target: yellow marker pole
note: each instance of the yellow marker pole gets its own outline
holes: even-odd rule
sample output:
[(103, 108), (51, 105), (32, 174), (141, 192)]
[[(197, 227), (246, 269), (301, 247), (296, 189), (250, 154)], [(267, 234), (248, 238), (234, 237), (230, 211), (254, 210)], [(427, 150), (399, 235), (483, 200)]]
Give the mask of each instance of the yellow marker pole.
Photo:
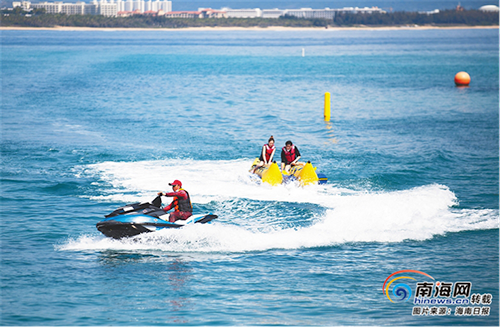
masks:
[(324, 120), (326, 121), (330, 121), (331, 104), (330, 93), (328, 92), (325, 93), (324, 102)]

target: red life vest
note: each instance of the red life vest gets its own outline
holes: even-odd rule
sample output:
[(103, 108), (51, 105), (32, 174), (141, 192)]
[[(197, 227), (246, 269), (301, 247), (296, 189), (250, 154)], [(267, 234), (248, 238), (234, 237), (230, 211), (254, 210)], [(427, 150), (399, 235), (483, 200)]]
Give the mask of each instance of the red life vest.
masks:
[(275, 148), (274, 144), (272, 148), (267, 144), (266, 143), (263, 147), (265, 148), (265, 151), (266, 161), (269, 162), (272, 154), (275, 149)]
[(187, 199), (177, 198), (179, 197), (174, 197), (173, 203), (174, 202), (175, 211), (186, 212), (192, 212), (193, 210), (192, 205), (190, 199), (189, 193), (185, 190), (183, 189), (178, 189), (185, 191), (187, 195)]
[(295, 152), (295, 147), (293, 144), (290, 150), (291, 151), (287, 151), (286, 147), (283, 147), (282, 150), (284, 151), (285, 155), (287, 161), (286, 164), (290, 163), (294, 161), (296, 157)]

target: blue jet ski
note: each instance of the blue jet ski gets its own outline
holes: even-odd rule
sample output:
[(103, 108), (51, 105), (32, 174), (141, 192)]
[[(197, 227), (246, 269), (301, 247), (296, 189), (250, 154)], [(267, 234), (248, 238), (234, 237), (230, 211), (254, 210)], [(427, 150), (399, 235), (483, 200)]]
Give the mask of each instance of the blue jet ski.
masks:
[(210, 222), (219, 216), (210, 214), (193, 215), (186, 220), (178, 220), (172, 223), (168, 221), (169, 214), (165, 213), (161, 208), (161, 198), (157, 197), (152, 204), (147, 202), (145, 203), (137, 203), (129, 204), (119, 208), (107, 215), (105, 215), (105, 219), (96, 224), (97, 229), (105, 235), (117, 239), (135, 236), (143, 233), (152, 232), (168, 228), (179, 228), (197, 223), (205, 224)]

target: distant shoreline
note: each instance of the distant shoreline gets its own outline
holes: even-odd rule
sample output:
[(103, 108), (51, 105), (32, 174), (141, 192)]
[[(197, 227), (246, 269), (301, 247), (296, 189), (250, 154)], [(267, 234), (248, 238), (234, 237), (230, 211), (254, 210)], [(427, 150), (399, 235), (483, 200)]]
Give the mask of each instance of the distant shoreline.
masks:
[(283, 27), (279, 26), (261, 27), (197, 27), (175, 28), (118, 28), (112, 27), (108, 28), (104, 27), (81, 27), (67, 26), (45, 27), (26, 27), (4, 26), (0, 26), (0, 30), (43, 30), (66, 31), (335, 31), (358, 30), (420, 30), (443, 29), (499, 29), (499, 25), (477, 26), (440, 26), (416, 25), (414, 26), (366, 26), (344, 27)]

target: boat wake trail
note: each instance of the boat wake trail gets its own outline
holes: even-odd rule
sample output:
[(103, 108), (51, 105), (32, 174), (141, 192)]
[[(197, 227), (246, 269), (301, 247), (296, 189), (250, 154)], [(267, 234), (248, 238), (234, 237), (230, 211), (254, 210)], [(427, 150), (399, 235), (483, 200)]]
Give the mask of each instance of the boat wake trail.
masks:
[[(298, 187), (294, 185), (282, 185), (273, 187), (256, 183), (247, 172), (249, 160), (221, 161), (193, 161), (167, 160), (126, 163), (109, 162), (79, 168), (77, 173), (96, 176), (102, 184), (102, 195), (90, 197), (95, 201), (123, 203), (125, 201), (132, 202), (149, 201), (157, 191), (166, 189), (169, 181), (179, 178), (190, 192), (193, 203), (197, 203), (209, 208), (220, 218), (211, 225), (195, 225), (178, 230), (166, 230), (143, 234), (130, 239), (112, 240), (96, 233), (69, 240), (58, 247), (62, 250), (156, 250), (172, 252), (233, 252), (260, 251), (272, 249), (293, 249), (332, 246), (352, 242), (400, 242), (406, 240), (423, 240), (453, 232), (498, 228), (498, 209), (460, 209), (455, 194), (446, 186), (434, 184), (401, 191), (350, 190), (337, 187), (332, 183), (318, 186)], [(267, 209), (255, 215), (262, 205)]]

